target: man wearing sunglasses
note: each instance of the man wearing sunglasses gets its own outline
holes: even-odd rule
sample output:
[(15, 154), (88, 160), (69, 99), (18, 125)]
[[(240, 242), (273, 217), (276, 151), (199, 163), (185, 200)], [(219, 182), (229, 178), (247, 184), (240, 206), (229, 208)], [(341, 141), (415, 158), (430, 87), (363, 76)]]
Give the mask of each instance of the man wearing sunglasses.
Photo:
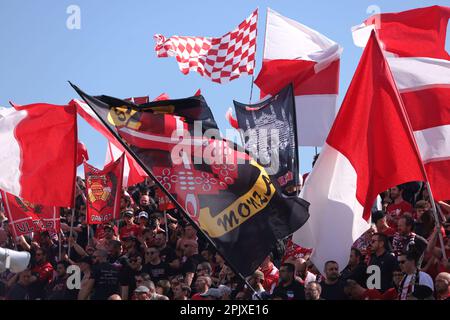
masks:
[(428, 274), (424, 272), (419, 270), (418, 266), (418, 262), (420, 254), (412, 250), (401, 254), (398, 258), (399, 265), (402, 271), (405, 275), (399, 286), (399, 300), (409, 300), (414, 297), (421, 300), (429, 298), (433, 296), (434, 288), (433, 280)]
[(121, 289), (121, 294), (122, 300), (126, 300), (130, 299), (132, 294), (136, 288), (136, 284), (135, 277), (142, 272), (143, 268), (142, 263), (142, 256), (136, 255), (129, 257), (128, 262), (124, 265), (120, 271), (119, 276), (119, 281)]
[(369, 266), (374, 265), (378, 266), (380, 268), (381, 282), (381, 286), (380, 290), (383, 294), (387, 290), (393, 287), (392, 278), (393, 280), (393, 272), (398, 268), (398, 264), (396, 259), (394, 255), (390, 252), (389, 247), (389, 241), (387, 236), (383, 233), (376, 233), (372, 235), (371, 242), (371, 247), (372, 253), (371, 258), (369, 262)]
[(152, 281), (156, 283), (161, 280), (167, 280), (169, 275), (169, 267), (167, 263), (162, 261), (160, 257), (160, 253), (159, 249), (155, 246), (151, 246), (145, 250), (145, 264), (143, 268), (144, 272), (148, 273), (151, 277)]

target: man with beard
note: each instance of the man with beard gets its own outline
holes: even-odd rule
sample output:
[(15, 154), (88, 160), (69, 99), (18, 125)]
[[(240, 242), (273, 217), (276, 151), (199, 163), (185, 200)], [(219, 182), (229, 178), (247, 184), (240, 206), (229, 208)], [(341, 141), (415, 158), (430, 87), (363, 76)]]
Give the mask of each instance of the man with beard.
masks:
[(398, 232), (394, 236), (392, 245), (393, 247), (393, 252), (398, 256), (403, 252), (409, 251), (414, 247), (415, 252), (421, 257), (428, 245), (427, 240), (413, 232), (414, 226), (414, 219), (410, 216), (403, 216), (398, 219)]
[(157, 208), (157, 206), (153, 198), (146, 194), (142, 194), (140, 198), (138, 211), (144, 211), (148, 213), (149, 214), (153, 213)]
[(119, 270), (107, 261), (108, 253), (103, 250), (96, 250), (93, 256), (93, 260), (94, 264), (92, 268), (91, 276), (87, 283), (87, 292), (93, 292), (91, 296), (91, 300), (107, 300), (111, 295), (115, 294), (119, 294)]
[(321, 293), (322, 289), (319, 282), (315, 281), (311, 281), (306, 285), (305, 292), (305, 296), (306, 300), (323, 300), (321, 297)]
[(67, 273), (67, 268), (70, 264), (64, 261), (58, 261), (56, 270), (57, 276), (52, 282), (47, 289), (47, 293), (46, 298), (48, 300), (76, 300), (78, 294), (78, 290), (74, 289), (69, 289), (67, 286), (67, 280), (69, 276)]
[(30, 300), (43, 299), (45, 296), (45, 287), (52, 281), (53, 273), (53, 269), (52, 265), (48, 262), (45, 249), (38, 248), (35, 252), (35, 261), (34, 265), (31, 270), (32, 276), (30, 279), (31, 283), (30, 290)]
[(279, 285), (274, 289), (273, 294), (275, 296), (283, 296), (287, 298), (287, 300), (305, 300), (305, 295), (304, 286), (295, 280), (295, 266), (290, 263), (285, 263), (281, 265), (279, 272), (280, 278)]
[(408, 214), (412, 215), (413, 210), (412, 205), (403, 199), (403, 186), (397, 186), (390, 189), (390, 197), (392, 201), (386, 208), (387, 216), (387, 220), (389, 227), (397, 229), (398, 219), (404, 215), (404, 214)]
[(381, 282), (381, 286), (380, 290), (383, 294), (388, 289), (392, 288), (393, 284), (392, 283), (393, 273), (398, 267), (398, 263), (394, 255), (388, 250), (389, 248), (388, 239), (386, 235), (382, 233), (376, 233), (372, 235), (371, 244), (372, 254), (368, 265), (375, 265), (380, 268)]
[(322, 292), (321, 295), (323, 299), (328, 300), (347, 300), (347, 296), (344, 290), (345, 286), (345, 282), (340, 279), (339, 266), (337, 262), (333, 261), (327, 261), (324, 266), (325, 276), (326, 277), (320, 284), (322, 288)]

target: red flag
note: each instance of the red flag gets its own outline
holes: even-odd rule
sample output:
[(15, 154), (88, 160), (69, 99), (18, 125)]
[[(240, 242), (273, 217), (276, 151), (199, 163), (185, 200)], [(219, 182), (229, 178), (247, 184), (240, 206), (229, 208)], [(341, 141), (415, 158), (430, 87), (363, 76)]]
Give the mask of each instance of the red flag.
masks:
[(43, 205), (67, 207), (73, 204), (76, 169), (77, 131), (76, 113), (74, 106), (59, 106), (39, 103), (11, 108), (0, 109), (0, 189), (25, 199), (33, 203), (39, 203)]
[(43, 206), (38, 204), (33, 204), (23, 199), (3, 191), (0, 191), (1, 196), (6, 215), (9, 221), (9, 223), (15, 236), (25, 235), (34, 232), (49, 231), (59, 233), (60, 231), (60, 215), (58, 207)]
[(122, 185), (123, 170), (124, 164), (124, 154), (118, 160), (100, 170), (84, 162), (87, 199), (87, 224), (101, 224), (113, 220), (119, 219), (120, 209), (120, 204)]
[(158, 188), (156, 192), (159, 202), (158, 203), (158, 209), (161, 211), (170, 210), (175, 208), (175, 206), (173, 203), (165, 193)]
[(341, 107), (318, 159), (299, 196), (310, 202), (310, 218), (302, 228), (294, 234), (293, 241), (302, 246), (314, 249), (311, 259), (320, 271), (324, 267), (324, 263), (329, 260), (337, 261), (342, 269), (347, 264), (350, 249), (354, 241), (369, 228), (370, 210), (378, 194), (390, 187), (410, 181), (425, 181), (426, 177), (407, 117), (388, 65), (379, 46), (375, 34), (372, 35), (364, 52)]
[(77, 167), (83, 163), (83, 161), (88, 161), (89, 159), (89, 157), (88, 152), (86, 147), (83, 142), (78, 141), (77, 148)]
[[(445, 49), (445, 45), (447, 26), (450, 15), (450, 7), (433, 6), (396, 13), (386, 13), (369, 18), (361, 25), (353, 28), (353, 37), (356, 45), (364, 47), (367, 41), (368, 32), (375, 29), (384, 49), (388, 52), (387, 59), (403, 101), (414, 132), (416, 140), (435, 200), (445, 200), (450, 199), (450, 66), (450, 56)], [(380, 28), (374, 28), (378, 21)]]

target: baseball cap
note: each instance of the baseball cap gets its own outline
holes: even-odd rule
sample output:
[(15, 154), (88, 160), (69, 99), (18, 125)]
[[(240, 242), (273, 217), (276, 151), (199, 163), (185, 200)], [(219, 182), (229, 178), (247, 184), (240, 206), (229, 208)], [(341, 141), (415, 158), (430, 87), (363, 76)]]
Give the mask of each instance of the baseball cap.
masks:
[(127, 210), (123, 212), (123, 215), (126, 216), (134, 216), (134, 212), (131, 210)]
[(149, 291), (150, 291), (148, 287), (144, 286), (138, 286), (135, 290), (134, 292), (139, 293), (149, 293)]
[(205, 293), (199, 295), (202, 297), (207, 297), (222, 298), (222, 291), (217, 288), (211, 288)]
[(144, 218), (148, 219), (148, 213), (144, 211), (141, 211), (138, 216), (140, 218), (144, 217)]

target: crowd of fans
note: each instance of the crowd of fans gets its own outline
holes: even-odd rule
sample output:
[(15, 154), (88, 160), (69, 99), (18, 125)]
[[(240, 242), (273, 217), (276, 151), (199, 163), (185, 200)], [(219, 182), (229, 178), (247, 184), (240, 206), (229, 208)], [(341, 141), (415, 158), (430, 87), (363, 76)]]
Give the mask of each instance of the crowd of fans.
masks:
[[(387, 300), (428, 299), (446, 300), (450, 298), (450, 263), (444, 257), (438, 235), (442, 233), (447, 259), (450, 254), (449, 228), (450, 206), (446, 201), (437, 203), (441, 228), (435, 221), (427, 191), (419, 182), (394, 187), (380, 195), (383, 210), (373, 210), (372, 218), (373, 226), (350, 247), (348, 266), (341, 266), (330, 260), (323, 266), (316, 266), (310, 261), (311, 250), (293, 245), (289, 238), (279, 242), (257, 270), (245, 282), (233, 272), (226, 262), (176, 209), (159, 211), (155, 185), (148, 181), (125, 190), (121, 200), (121, 220), (98, 225), (87, 225), (83, 181), (78, 178), (78, 192), (74, 216), (70, 209), (61, 209), (61, 233), (46, 231), (15, 238), (5, 216), (1, 214), (0, 247), (21, 251), (26, 250), (32, 254), (29, 268), (17, 274), (7, 271), (0, 274), (0, 299), (15, 300), (209, 300), (297, 300), (378, 299)], [(75, 264), (81, 271), (78, 288), (70, 287), (68, 267)], [(368, 287), (373, 265), (380, 268), (378, 288)]]

